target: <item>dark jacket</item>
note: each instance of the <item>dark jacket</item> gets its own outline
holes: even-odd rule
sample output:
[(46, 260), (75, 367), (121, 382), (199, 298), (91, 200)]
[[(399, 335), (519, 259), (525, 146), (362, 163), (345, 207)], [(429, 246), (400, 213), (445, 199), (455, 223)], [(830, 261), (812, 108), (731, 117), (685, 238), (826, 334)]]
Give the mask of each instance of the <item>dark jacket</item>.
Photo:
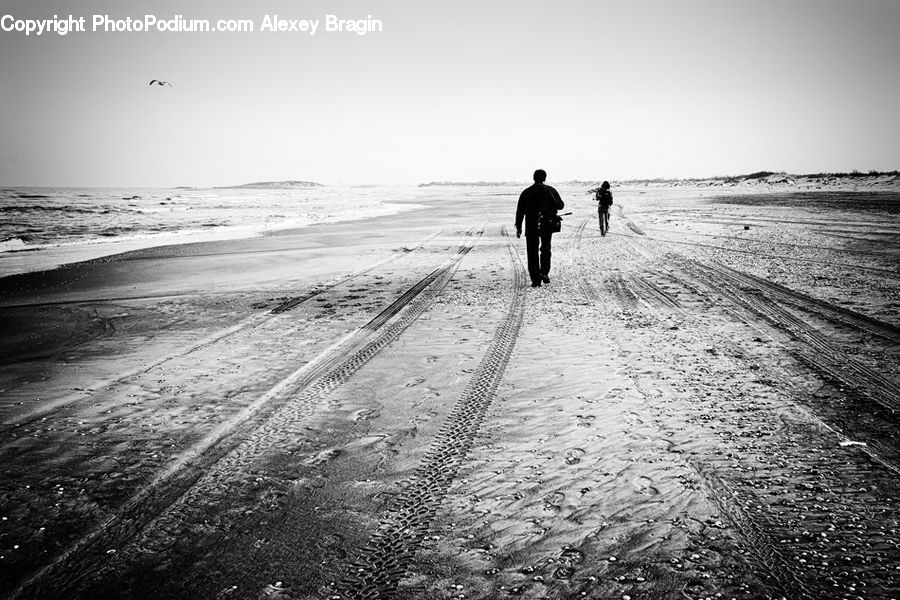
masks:
[(540, 214), (554, 215), (560, 210), (564, 208), (564, 203), (559, 194), (553, 187), (540, 183), (536, 183), (522, 191), (520, 195), (517, 206), (515, 223), (517, 230), (521, 228), (523, 219), (525, 223), (525, 236), (536, 236), (540, 234), (538, 222)]
[(607, 210), (613, 203), (613, 197), (609, 189), (598, 189), (596, 195), (596, 199), (598, 203), (598, 209), (603, 210)]

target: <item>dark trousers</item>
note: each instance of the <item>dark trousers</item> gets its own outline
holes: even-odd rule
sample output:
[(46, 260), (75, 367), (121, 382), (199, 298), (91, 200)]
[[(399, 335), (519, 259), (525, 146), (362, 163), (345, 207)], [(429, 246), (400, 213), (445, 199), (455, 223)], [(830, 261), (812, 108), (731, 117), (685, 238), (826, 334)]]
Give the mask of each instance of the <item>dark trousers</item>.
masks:
[(527, 235), (526, 240), (527, 262), (529, 273), (532, 283), (541, 281), (541, 276), (545, 276), (549, 275), (551, 264), (551, 246), (552, 232), (542, 233), (538, 235)]

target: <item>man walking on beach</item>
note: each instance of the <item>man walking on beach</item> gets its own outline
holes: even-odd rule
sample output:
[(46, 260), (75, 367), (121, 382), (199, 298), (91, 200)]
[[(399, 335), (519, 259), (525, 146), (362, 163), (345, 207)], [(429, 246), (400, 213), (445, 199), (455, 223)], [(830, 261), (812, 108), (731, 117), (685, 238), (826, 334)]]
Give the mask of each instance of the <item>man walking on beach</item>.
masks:
[(533, 173), (534, 184), (523, 191), (518, 200), (515, 225), (517, 238), (522, 235), (522, 223), (524, 218), (528, 269), (533, 287), (539, 287), (544, 283), (549, 283), (549, 275), (551, 264), (551, 240), (558, 211), (564, 208), (564, 204), (558, 192), (552, 187), (544, 184), (546, 172), (540, 168)]
[(596, 192), (595, 198), (598, 203), (598, 209), (599, 225), (602, 236), (605, 236), (608, 230), (609, 222), (609, 210), (613, 202), (613, 197), (610, 190), (610, 185), (608, 181), (603, 181), (602, 185)]

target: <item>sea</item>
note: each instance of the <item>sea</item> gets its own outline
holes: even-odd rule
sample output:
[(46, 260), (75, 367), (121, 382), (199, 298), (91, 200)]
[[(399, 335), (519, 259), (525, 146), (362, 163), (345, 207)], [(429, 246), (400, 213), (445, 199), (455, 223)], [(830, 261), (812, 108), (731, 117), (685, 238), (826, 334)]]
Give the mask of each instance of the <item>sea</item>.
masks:
[(159, 189), (109, 188), (0, 188), (0, 277), (21, 273), (54, 268), (60, 265), (153, 246), (258, 236), (274, 230), (299, 228), (318, 223), (352, 220), (397, 213), (421, 206), (414, 203), (419, 190), (414, 186), (321, 186), (280, 188), (181, 188)]

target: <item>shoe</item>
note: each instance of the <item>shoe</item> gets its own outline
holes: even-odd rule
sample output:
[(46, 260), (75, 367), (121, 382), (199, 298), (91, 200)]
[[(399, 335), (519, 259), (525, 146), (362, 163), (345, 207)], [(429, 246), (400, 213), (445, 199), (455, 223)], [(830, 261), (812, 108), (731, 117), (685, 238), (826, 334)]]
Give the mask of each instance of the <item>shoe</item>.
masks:
[(535, 288), (540, 287), (542, 285), (540, 280), (538, 280), (532, 282), (531, 287)]
[(550, 278), (547, 276), (542, 274), (541, 279), (543, 283), (548, 283), (550, 282)]

